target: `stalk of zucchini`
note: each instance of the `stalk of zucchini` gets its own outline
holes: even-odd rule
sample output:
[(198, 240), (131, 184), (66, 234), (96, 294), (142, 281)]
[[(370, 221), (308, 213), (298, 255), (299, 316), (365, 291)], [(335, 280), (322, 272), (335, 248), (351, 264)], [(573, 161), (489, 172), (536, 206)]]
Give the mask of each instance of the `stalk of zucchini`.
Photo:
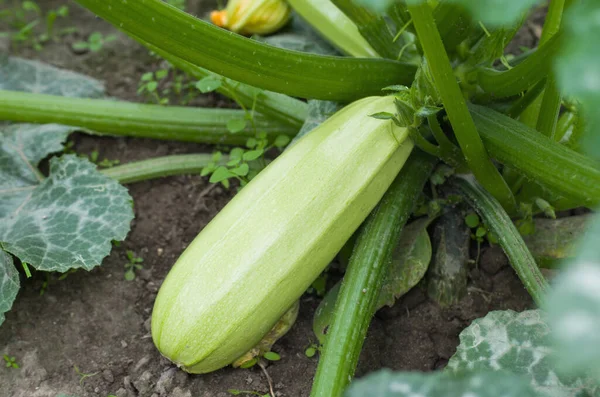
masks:
[(204, 229), (180, 257), (162, 285), (155, 303), (152, 319), (152, 336), (155, 344), (163, 355), (190, 373), (206, 373), (228, 365), (255, 346), (319, 275), (379, 201), (404, 164), (413, 147), (407, 129), (396, 126), (391, 120), (380, 120), (368, 116), (377, 112), (395, 112), (394, 97), (368, 97), (348, 105), (299, 141), (273, 162), (244, 188)]
[(348, 55), (356, 57), (369, 57), (378, 58), (380, 56), (360, 33), (356, 25), (339, 9), (329, 0), (288, 0), (288, 2), (297, 13), (314, 27), (325, 38), (341, 51)]

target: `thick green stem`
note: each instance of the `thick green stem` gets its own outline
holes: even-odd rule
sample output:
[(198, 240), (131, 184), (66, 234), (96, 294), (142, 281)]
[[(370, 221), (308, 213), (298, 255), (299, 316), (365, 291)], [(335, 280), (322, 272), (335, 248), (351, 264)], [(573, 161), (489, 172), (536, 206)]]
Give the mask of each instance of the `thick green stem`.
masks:
[[(114, 179), (123, 184), (138, 182), (162, 177), (186, 174), (199, 174), (203, 168), (213, 161), (211, 154), (187, 154), (185, 155), (176, 155), (166, 156), (133, 162), (100, 170), (101, 173)], [(226, 159), (220, 159), (223, 163), (227, 161)]]
[(543, 135), (537, 131), (507, 116), (488, 108), (474, 105), (470, 105), (471, 113), (485, 145), (491, 156), (503, 164), (508, 165), (517, 170), (528, 179), (541, 184), (553, 191), (586, 206), (592, 207), (600, 203), (600, 163), (576, 152)]
[(498, 71), (493, 69), (485, 68), (480, 69), (477, 74), (477, 80), (480, 86), (486, 94), (485, 95), (495, 98), (502, 98), (517, 95), (525, 91), (536, 84), (541, 80), (547, 77), (552, 68), (552, 60), (558, 52), (560, 48), (560, 40), (561, 34), (558, 33), (524, 60), (510, 70)]
[(364, 6), (357, 5), (355, 0), (332, 0), (333, 3), (356, 24), (361, 34), (377, 52), (380, 56), (391, 59), (397, 59), (402, 49), (403, 45), (401, 41), (394, 41), (394, 35), (389, 29), (385, 16), (376, 15)]
[[(556, 124), (560, 110), (561, 96), (552, 73), (550, 73), (543, 92), (538, 97), (526, 110), (520, 120), (530, 127), (535, 127), (539, 131), (545, 135), (554, 138), (555, 134)], [(565, 4), (565, 0), (551, 0), (539, 44), (541, 46), (547, 43), (554, 36), (558, 33), (560, 28)]]
[(496, 235), (501, 246), (510, 260), (512, 266), (537, 305), (541, 304), (549, 287), (524, 241), (508, 215), (497, 201), (480, 185), (472, 177), (454, 178), (453, 183), (459, 188), (473, 208), (477, 211), (490, 231)]
[(277, 48), (224, 30), (194, 17), (171, 6), (160, 0), (131, 1), (115, 0), (76, 0), (82, 5), (122, 30), (195, 65), (203, 67), (226, 77), (263, 89), (298, 97), (347, 102), (367, 96), (380, 94), (383, 87), (395, 84), (411, 85), (417, 67), (406, 63), (374, 58), (348, 58), (316, 55)]
[(239, 104), (247, 109), (254, 109), (258, 112), (273, 119), (300, 129), (302, 126), (308, 114), (308, 107), (306, 102), (281, 94), (269, 91), (262, 90), (221, 76), (206, 69), (194, 65), (138, 38), (134, 38), (151, 50), (159, 55), (177, 68), (194, 78), (200, 80), (206, 77), (213, 77), (221, 80), (222, 84), (216, 91), (223, 95), (241, 103)]
[(516, 207), (515, 201), (510, 189), (488, 156), (467, 107), (461, 90), (453, 72), (449, 59), (434, 21), (429, 4), (425, 3), (418, 5), (408, 5), (409, 9), (432, 75), (443, 102), (444, 107), (448, 115), (458, 142), (463, 152), (468, 165), (477, 178), (503, 205), (510, 212), (514, 211)]
[(280, 135), (294, 136), (298, 132), (297, 128), (269, 120), (260, 115), (254, 114), (254, 129), (249, 125), (243, 130), (234, 134), (227, 130), (227, 121), (234, 119), (244, 119), (246, 115), (245, 111), (230, 109), (210, 109), (187, 107), (171, 107), (106, 100), (76, 98), (0, 90), (0, 120), (36, 123), (56, 123), (78, 127), (103, 134), (205, 143), (244, 144), (248, 138), (255, 136), (257, 131), (266, 132), (269, 139), (273, 140)]
[(538, 119), (537, 120), (536, 129), (544, 135), (556, 140), (557, 137), (556, 130), (561, 104), (562, 98), (561, 94), (557, 86), (554, 76), (551, 74), (547, 81), (539, 109)]
[(356, 244), (337, 299), (331, 324), (329, 328), (311, 393), (311, 397), (340, 397), (353, 376), (363, 344), (389, 264), (391, 254), (398, 241), (402, 229), (413, 209), (415, 203), (437, 160), (415, 149), (387, 192), (362, 227)]

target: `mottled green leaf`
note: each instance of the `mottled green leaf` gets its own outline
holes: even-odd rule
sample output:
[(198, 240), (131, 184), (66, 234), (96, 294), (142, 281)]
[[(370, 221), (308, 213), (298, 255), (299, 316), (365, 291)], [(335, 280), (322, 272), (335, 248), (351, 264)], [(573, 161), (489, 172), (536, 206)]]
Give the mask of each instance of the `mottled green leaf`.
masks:
[(490, 312), (487, 316), (476, 320), (460, 334), (460, 344), (455, 355), (449, 361), (447, 371), (454, 373), (473, 371), (501, 370), (527, 377), (530, 381), (532, 387), (542, 395), (554, 397), (579, 396), (597, 396), (598, 390), (591, 380), (559, 375), (555, 369), (555, 358), (550, 336), (550, 329), (540, 310), (531, 310), (520, 313), (511, 310)]
[(385, 305), (391, 306), (401, 297), (409, 291), (424, 277), (430, 263), (432, 255), (432, 248), (430, 239), (426, 229), (433, 219), (424, 218), (411, 223), (406, 226), (402, 232), (399, 242), (394, 251), (388, 273), (378, 299), (377, 310)]
[(13, 254), (23, 261), (40, 270), (63, 272), (72, 268), (83, 268), (88, 270), (100, 264), (103, 258), (109, 254), (112, 240), (123, 240), (129, 230), (130, 223), (133, 218), (132, 202), (127, 190), (112, 179), (98, 172), (95, 165), (84, 159), (71, 155), (66, 155), (60, 158), (50, 159), (50, 176), (33, 187), (20, 205), (9, 212), (0, 212), (0, 222), (4, 226), (0, 231), (0, 241), (3, 249)]
[(0, 127), (0, 218), (4, 217), (13, 212), (30, 196), (43, 177), (39, 173), (37, 169), (39, 162), (51, 153), (58, 152), (63, 149), (63, 143), (67, 137), (76, 128), (53, 124), (40, 125), (34, 124), (14, 124), (8, 126)]
[(583, 373), (589, 371), (600, 385), (600, 229), (600, 218), (596, 214), (593, 225), (587, 234), (579, 250), (579, 255), (577, 259), (572, 260), (564, 274), (559, 275), (555, 281), (555, 288), (550, 294), (546, 306), (548, 311), (549, 323), (552, 329), (558, 357), (557, 363), (562, 371), (569, 373)]
[(102, 82), (84, 75), (66, 70), (59, 69), (41, 62), (13, 57), (10, 57), (0, 64), (0, 89), (7, 90), (20, 91), (72, 97), (79, 97), (98, 98), (104, 96), (104, 86)]
[(577, 253), (577, 248), (587, 228), (593, 217), (592, 213), (583, 215), (555, 219), (539, 218), (534, 219), (535, 232), (529, 235), (524, 236), (523, 238), (536, 261), (540, 267), (555, 267), (560, 264), (560, 261), (565, 259), (575, 257)]
[(0, 326), (4, 320), (4, 313), (10, 310), (18, 292), (20, 286), (19, 279), (19, 274), (13, 264), (12, 257), (4, 251), (0, 250)]
[[(392, 255), (390, 266), (376, 305), (376, 311), (386, 305), (391, 306), (402, 296), (415, 286), (425, 275), (432, 255), (431, 243), (426, 228), (433, 219), (423, 218), (408, 225), (403, 230), (398, 243)], [(329, 290), (315, 312), (313, 323), (313, 330), (320, 343), (323, 343), (329, 326), (341, 284), (340, 281)]]
[(355, 381), (344, 395), (346, 397), (501, 397), (538, 397), (525, 380), (512, 374), (500, 372), (493, 372), (469, 373), (456, 376), (446, 373), (435, 372), (431, 373), (395, 373), (388, 370), (382, 370)]
[(470, 232), (468, 227), (464, 221), (465, 218), (461, 211), (453, 210), (442, 215), (435, 227), (433, 237), (434, 257), (427, 273), (427, 291), (430, 298), (437, 302), (440, 306), (445, 307), (457, 303), (466, 294), (468, 273), (467, 264), (469, 258)]
[(600, 80), (600, 52), (597, 45), (600, 41), (600, 3), (596, 0), (581, 0), (574, 3), (566, 13), (564, 24), (566, 33), (561, 52), (556, 61), (556, 73), (559, 86), (562, 92), (577, 99), (582, 102), (586, 126), (582, 145), (590, 156), (600, 158), (600, 135), (599, 131), (600, 125)]

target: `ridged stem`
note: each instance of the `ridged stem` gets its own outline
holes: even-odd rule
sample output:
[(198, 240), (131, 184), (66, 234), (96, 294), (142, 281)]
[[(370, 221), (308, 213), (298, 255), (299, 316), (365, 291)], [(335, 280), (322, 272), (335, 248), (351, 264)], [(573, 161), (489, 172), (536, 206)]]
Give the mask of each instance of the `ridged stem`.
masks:
[(234, 119), (243, 119), (247, 116), (243, 110), (164, 106), (134, 103), (119, 101), (68, 97), (0, 90), (0, 119), (4, 120), (33, 123), (56, 123), (78, 127), (102, 134), (204, 143), (244, 144), (248, 138), (255, 136), (257, 131), (264, 131), (271, 141), (279, 135), (293, 136), (298, 132), (297, 128), (266, 119), (262, 115), (254, 114), (254, 129), (249, 125), (243, 130), (234, 134), (227, 130), (227, 121)]
[(195, 65), (203, 67), (228, 78), (263, 89), (298, 97), (347, 102), (367, 96), (380, 94), (382, 88), (395, 84), (410, 85), (416, 72), (414, 65), (384, 59), (336, 57), (310, 54), (278, 48), (226, 31), (207, 22), (198, 19), (159, 0), (130, 1), (116, 0), (76, 0), (82, 5), (122, 30)]
[(514, 211), (517, 205), (510, 189), (490, 159), (470, 115), (462, 92), (457, 81), (449, 59), (434, 20), (430, 7), (427, 3), (416, 5), (409, 5), (408, 8), (413, 18), (413, 22), (435, 83), (440, 95), (454, 132), (469, 167), (477, 178), (502, 204), (510, 212)]
[(398, 241), (402, 228), (408, 219), (419, 196), (437, 160), (415, 149), (395, 180), (378, 205), (371, 213), (362, 227), (340, 289), (333, 315), (315, 377), (310, 397), (340, 397), (353, 376), (363, 344), (389, 264), (391, 254)]
[(519, 232), (508, 215), (498, 201), (471, 177), (453, 178), (453, 183), (458, 187), (472, 207), (477, 211), (490, 231), (498, 237), (499, 243), (509, 259), (511, 264), (527, 290), (538, 305), (542, 303), (546, 292), (549, 288), (547, 283)]
[[(162, 177), (186, 174), (199, 174), (203, 168), (213, 161), (211, 154), (186, 154), (184, 155), (173, 155), (132, 162), (100, 170), (101, 173), (123, 184), (138, 182)], [(221, 162), (228, 161), (222, 159)]]

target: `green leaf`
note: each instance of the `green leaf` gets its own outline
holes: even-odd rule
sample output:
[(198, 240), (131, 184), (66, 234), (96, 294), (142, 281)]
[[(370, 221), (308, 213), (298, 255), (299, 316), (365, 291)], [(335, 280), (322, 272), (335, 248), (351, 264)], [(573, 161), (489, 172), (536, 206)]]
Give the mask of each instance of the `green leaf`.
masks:
[(443, 214), (435, 226), (433, 238), (435, 253), (427, 275), (427, 295), (444, 308), (460, 301), (467, 292), (467, 278), (468, 274), (467, 263), (469, 257), (470, 233), (468, 228), (463, 221), (463, 216), (460, 210), (452, 210)]
[(0, 89), (5, 90), (20, 91), (72, 97), (78, 97), (99, 98), (104, 96), (104, 86), (102, 82), (74, 72), (59, 69), (43, 63), (14, 57), (10, 57), (4, 61), (0, 61)]
[(271, 351), (264, 353), (263, 357), (268, 360), (271, 361), (279, 361), (281, 358), (279, 354)]
[[(392, 255), (390, 267), (378, 299), (376, 311), (386, 305), (392, 306), (394, 302), (415, 286), (424, 276), (428, 268), (432, 253), (431, 243), (426, 230), (432, 219), (424, 218), (411, 223), (404, 228)], [(333, 315), (333, 311), (342, 282), (339, 282), (329, 290), (315, 312), (313, 320), (313, 330), (320, 343), (324, 343), (325, 336)]]
[(465, 222), (469, 228), (474, 228), (478, 227), (480, 223), (480, 219), (478, 215), (476, 213), (472, 212), (465, 217)]
[(549, 323), (553, 331), (553, 339), (557, 348), (558, 366), (563, 372), (579, 374), (589, 372), (600, 386), (600, 251), (598, 247), (600, 240), (600, 219), (596, 214), (592, 225), (579, 249), (579, 254), (577, 259), (570, 261), (568, 269), (564, 274), (559, 275), (555, 281), (556, 286), (549, 296), (545, 306), (548, 311)]
[(279, 135), (275, 140), (274, 145), (278, 148), (284, 148), (290, 141), (291, 140), (289, 136), (285, 135)]
[(398, 243), (392, 255), (391, 262), (386, 279), (379, 296), (377, 307), (378, 309), (386, 305), (391, 306), (401, 297), (409, 291), (424, 277), (430, 264), (432, 253), (432, 247), (427, 228), (433, 219), (431, 218), (424, 218), (415, 221), (406, 226), (403, 230)]
[(393, 119), (395, 116), (395, 115), (389, 112), (380, 112), (369, 115), (368, 116), (376, 119), (387, 120)]
[(257, 150), (252, 150), (244, 153), (243, 156), (243, 160), (246, 161), (252, 161), (257, 159), (263, 155), (264, 151), (261, 149), (255, 149)]
[(224, 181), (230, 178), (235, 176), (233, 173), (229, 171), (230, 170), (223, 166), (220, 166), (213, 172), (209, 180), (210, 183), (216, 183)]
[(567, 95), (576, 98), (582, 102), (585, 119), (587, 126), (582, 147), (587, 148), (587, 153), (596, 158), (600, 158), (600, 114), (597, 110), (600, 106), (600, 69), (596, 66), (600, 65), (600, 53), (597, 48), (597, 44), (600, 40), (600, 24), (598, 16), (600, 12), (600, 3), (595, 0), (583, 0), (574, 3), (567, 11), (564, 20), (564, 25), (566, 33), (562, 50), (556, 60), (555, 67), (558, 84), (562, 92)]
[(346, 397), (473, 397), (539, 397), (524, 380), (517, 376), (507, 373), (486, 371), (480, 373), (462, 374), (458, 376), (453, 376), (446, 373), (437, 372), (429, 373), (395, 373), (388, 370), (381, 370), (353, 383), (344, 395)]
[(538, 265), (545, 267), (554, 267), (558, 266), (560, 261), (569, 258), (575, 258), (581, 239), (587, 230), (587, 226), (591, 224), (593, 215), (589, 214), (567, 217), (556, 219), (536, 218), (533, 220), (534, 224), (535, 233), (523, 237)]
[(453, 2), (463, 6), (472, 13), (474, 19), (479, 20), (485, 24), (492, 27), (503, 26), (508, 26), (515, 23), (530, 9), (541, 2), (540, 0), (452, 0)]
[(203, 93), (208, 93), (214, 91), (220, 87), (221, 87), (222, 83), (221, 79), (212, 76), (208, 76), (204, 78), (197, 82), (196, 81), (195, 87)]
[(18, 209), (38, 185), (42, 178), (37, 169), (39, 162), (51, 153), (63, 151), (63, 143), (75, 128), (53, 124), (40, 125), (34, 124), (14, 124), (0, 128), (0, 218), (4, 217)]
[(238, 176), (242, 176), (242, 177), (247, 175), (249, 171), (249, 167), (247, 163), (244, 163), (240, 165), (241, 166), (228, 170), (233, 174)]
[(0, 250), (0, 326), (4, 321), (4, 313), (10, 310), (20, 287), (19, 274), (14, 266), (12, 257), (4, 251)]
[(550, 329), (540, 310), (531, 310), (518, 313), (511, 310), (490, 312), (487, 316), (476, 320), (460, 334), (460, 344), (455, 355), (449, 361), (447, 371), (453, 373), (462, 373), (466, 371), (478, 371), (497, 370), (509, 371), (516, 375), (524, 376), (528, 378), (532, 387), (542, 395), (551, 396), (592, 396), (596, 395), (595, 387), (592, 380), (557, 375), (554, 369), (554, 351), (550, 336)]
[(231, 119), (227, 121), (227, 128), (229, 132), (234, 133), (240, 132), (246, 128), (246, 120), (242, 119)]
[[(126, 189), (115, 181), (97, 171), (95, 165), (84, 159), (71, 155), (66, 155), (60, 158), (52, 158), (50, 162), (50, 176), (42, 180), (31, 180), (34, 174), (31, 170), (29, 175), (20, 175), (21, 179), (9, 178), (9, 184), (0, 187), (10, 204), (0, 207), (0, 221), (4, 226), (0, 233), (0, 239), (3, 249), (15, 255), (22, 261), (40, 270), (64, 272), (72, 268), (83, 268), (88, 270), (100, 264), (103, 258), (109, 254), (112, 240), (123, 240), (129, 231), (130, 223), (133, 218), (132, 201)], [(24, 170), (26, 166), (34, 167), (28, 158), (7, 167), (9, 157), (3, 156), (0, 160), (0, 170)], [(18, 182), (24, 189), (19, 189), (12, 182)], [(21, 202), (16, 205), (15, 195)], [(7, 140), (4, 134), (3, 141)]]

